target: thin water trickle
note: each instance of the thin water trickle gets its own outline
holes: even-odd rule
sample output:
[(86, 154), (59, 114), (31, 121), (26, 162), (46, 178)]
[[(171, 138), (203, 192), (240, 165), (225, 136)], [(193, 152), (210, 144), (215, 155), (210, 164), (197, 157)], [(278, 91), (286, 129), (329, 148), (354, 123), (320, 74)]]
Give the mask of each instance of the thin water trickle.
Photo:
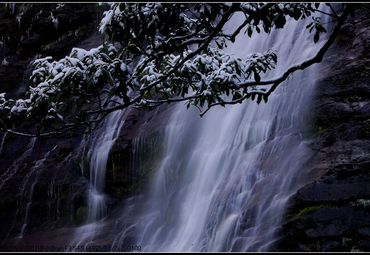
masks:
[(38, 138), (34, 137), (32, 138), (31, 138), (25, 150), (21, 155), (21, 156), (16, 159), (1, 176), (0, 179), (0, 190), (3, 188), (7, 181), (8, 181), (14, 176), (15, 176), (17, 172), (20, 168), (20, 164), (22, 164), (22, 161), (32, 154), (34, 147)]
[(23, 195), (21, 196), (26, 198), (25, 205), (25, 214), (23, 223), (18, 238), (22, 238), (24, 235), (29, 224), (29, 215), (33, 200), (34, 191), (35, 187), (38, 182), (44, 162), (48, 159), (49, 155), (58, 147), (56, 145), (55, 147), (45, 154), (44, 158), (41, 159), (36, 162), (34, 166), (30, 170), (25, 178), (21, 191)]
[(90, 182), (87, 197), (87, 217), (86, 224), (78, 228), (75, 233), (71, 243), (71, 247), (77, 247), (82, 244), (87, 245), (90, 241), (94, 239), (95, 235), (99, 233), (100, 226), (98, 222), (105, 217), (107, 213), (106, 196), (104, 192), (106, 168), (110, 151), (116, 140), (119, 136), (120, 131), (125, 120), (126, 112), (122, 110), (111, 113), (104, 121), (101, 127), (92, 134), (86, 137), (85, 138), (82, 143), (82, 151), (85, 155), (88, 162)]
[(96, 134), (89, 136), (92, 140), (86, 143), (87, 157), (89, 161), (90, 175), (90, 187), (88, 191), (88, 222), (93, 222), (103, 218), (106, 214), (107, 210), (104, 191), (105, 181), (105, 176), (108, 159), (110, 151), (115, 141), (118, 137), (122, 126), (124, 122), (124, 111), (117, 111), (110, 114), (104, 122), (102, 126)]
[(1, 155), (3, 151), (4, 145), (8, 132), (5, 132), (3, 135), (0, 145), (0, 155)]

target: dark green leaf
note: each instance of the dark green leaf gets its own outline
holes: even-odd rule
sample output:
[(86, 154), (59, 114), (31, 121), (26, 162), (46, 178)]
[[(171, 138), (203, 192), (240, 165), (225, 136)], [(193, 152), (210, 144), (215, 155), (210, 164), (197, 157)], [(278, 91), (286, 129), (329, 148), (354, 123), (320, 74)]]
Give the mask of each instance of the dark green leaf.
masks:
[(256, 72), (254, 72), (254, 78), (256, 82), (260, 82), (261, 78), (259, 74)]
[(240, 76), (241, 75), (241, 71), (237, 63), (235, 63), (235, 69), (236, 73)]
[(257, 104), (260, 104), (261, 100), (262, 102), (262, 97), (259, 93), (257, 96)]
[(252, 33), (252, 29), (249, 25), (248, 30), (248, 36), (251, 37)]
[(319, 32), (316, 32), (314, 36), (314, 43), (317, 43), (319, 40), (319, 36), (320, 38)]

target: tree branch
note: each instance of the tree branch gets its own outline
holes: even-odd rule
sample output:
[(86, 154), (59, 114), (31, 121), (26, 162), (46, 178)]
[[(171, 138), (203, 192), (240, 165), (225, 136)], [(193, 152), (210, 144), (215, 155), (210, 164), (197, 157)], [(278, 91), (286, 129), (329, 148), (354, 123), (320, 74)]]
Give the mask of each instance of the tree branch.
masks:
[(240, 103), (250, 96), (247, 94), (245, 96), (244, 94), (241, 98), (234, 100), (230, 101), (226, 101), (218, 102), (212, 104), (208, 106), (206, 110), (202, 111), (200, 114), (201, 117), (205, 115), (211, 108), (217, 105), (231, 105), (235, 104)]
[(221, 31), (225, 24), (229, 19), (234, 12), (236, 8), (238, 8), (239, 4), (233, 4), (230, 8), (225, 14), (217, 25), (214, 30), (208, 37), (203, 44), (184, 58), (177, 63), (174, 68), (161, 77), (156, 81), (150, 84), (146, 87), (142, 89), (140, 89), (141, 94), (142, 93), (149, 90), (162, 82), (166, 79), (177, 70), (188, 60), (195, 56), (201, 52), (206, 49), (206, 48), (211, 42), (216, 35)]
[(330, 35), (328, 39), (316, 54), (315, 56), (299, 64), (294, 65), (288, 68), (286, 72), (279, 77), (274, 79), (257, 82), (256, 81), (246, 82), (237, 85), (236, 88), (244, 88), (253, 86), (268, 85), (274, 85), (276, 86), (286, 80), (288, 76), (292, 74), (298, 70), (303, 70), (308, 67), (316, 63), (320, 63), (322, 60), (325, 54), (333, 43), (334, 42), (350, 12), (350, 7), (347, 5), (342, 14), (339, 18), (337, 24)]
[[(251, 12), (254, 16), (257, 13), (263, 12), (274, 6), (274, 3), (268, 3), (252, 11), (241, 7), (240, 4), (233, 4), (228, 8), (210, 34), (206, 37), (190, 38), (182, 44), (202, 43), (195, 50), (184, 57), (179, 59), (176, 64), (156, 80), (144, 87), (139, 89), (130, 99), (122, 103), (118, 102), (114, 102), (115, 106), (104, 104), (103, 106), (98, 95), (98, 108), (85, 112), (88, 116), (88, 120), (80, 122), (70, 123), (65, 124), (64, 127), (54, 132), (50, 132), (34, 134), (25, 133), (5, 128), (3, 130), (12, 134), (30, 137), (43, 137), (47, 136), (60, 135), (77, 127), (91, 127), (92, 124), (97, 123), (93, 129), (97, 128), (99, 123), (112, 112), (124, 109), (136, 104), (140, 103), (141, 100), (145, 100), (149, 106), (156, 106), (164, 103), (168, 103), (186, 101), (193, 102), (190, 100), (198, 99), (206, 96), (198, 92), (192, 95), (179, 98), (171, 98), (165, 93), (166, 99), (150, 100), (144, 98), (151, 89), (165, 81), (189, 60), (206, 50), (212, 41), (219, 36), (224, 26), (231, 17), (237, 11), (241, 11), (245, 14)], [(251, 96), (260, 95), (268, 96), (276, 89), (278, 85), (285, 81), (289, 76), (298, 70), (302, 70), (316, 63), (321, 62), (325, 54), (333, 43), (340, 32), (341, 28), (350, 12), (350, 7), (346, 5), (341, 15), (337, 17), (337, 23), (331, 34), (315, 56), (299, 64), (294, 65), (290, 67), (279, 77), (274, 79), (262, 81), (247, 81), (236, 85), (230, 88), (237, 90), (250, 87), (267, 85), (271, 86), (268, 91), (257, 91), (247, 92), (238, 99), (230, 101), (225, 101), (217, 95), (217, 102), (213, 103), (215, 100), (208, 100), (208, 108), (201, 113), (201, 117), (212, 107), (218, 105), (235, 104), (240, 103)], [(236, 37), (237, 35), (249, 22), (247, 18), (234, 32), (231, 36), (231, 39)], [(153, 55), (144, 61), (151, 61), (157, 58)], [(132, 76), (130, 79), (137, 78)], [(110, 91), (104, 91), (106, 94)]]

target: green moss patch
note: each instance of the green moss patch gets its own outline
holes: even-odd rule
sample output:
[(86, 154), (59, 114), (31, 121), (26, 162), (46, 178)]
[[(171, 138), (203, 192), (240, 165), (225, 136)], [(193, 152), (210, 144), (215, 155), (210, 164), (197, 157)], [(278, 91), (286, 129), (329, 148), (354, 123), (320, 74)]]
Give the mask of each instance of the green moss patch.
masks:
[(75, 215), (75, 220), (78, 225), (80, 225), (84, 223), (86, 219), (87, 215), (87, 208), (84, 206), (82, 206), (78, 208)]
[(303, 208), (296, 216), (296, 218), (303, 218), (307, 216), (307, 215), (315, 212), (320, 210), (324, 208), (334, 208), (334, 206), (330, 205), (318, 205), (316, 206), (312, 206)]

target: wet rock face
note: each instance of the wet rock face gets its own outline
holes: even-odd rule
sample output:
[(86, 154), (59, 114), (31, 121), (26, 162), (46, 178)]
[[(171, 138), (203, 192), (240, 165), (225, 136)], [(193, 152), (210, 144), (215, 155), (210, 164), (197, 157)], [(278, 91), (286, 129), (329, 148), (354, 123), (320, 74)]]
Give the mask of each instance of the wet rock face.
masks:
[[(82, 138), (81, 134), (77, 133), (68, 138), (34, 139), (16, 136), (9, 134), (0, 136), (2, 147), (0, 155), (0, 191), (2, 195), (0, 201), (0, 239), (17, 236), (22, 233), (26, 234), (38, 230), (54, 228), (69, 225), (79, 224), (78, 209), (85, 207), (85, 192), (88, 181), (87, 177), (82, 175), (79, 165), (79, 156), (76, 151)], [(74, 47), (91, 48), (100, 44), (102, 40), (96, 29), (102, 11), (93, 4), (20, 4), (10, 5), (0, 4), (0, 31), (1, 35), (0, 56), (0, 92), (6, 92), (12, 97), (19, 97), (26, 91), (28, 78), (30, 74), (30, 64), (34, 58), (49, 55), (58, 58), (68, 53)]]
[(30, 73), (30, 64), (35, 56), (45, 56), (50, 55), (56, 58), (60, 58), (69, 52), (72, 47), (74, 47), (90, 36), (95, 31), (98, 24), (99, 16), (102, 11), (98, 9), (96, 4), (0, 4), (0, 64), (0, 77), (1, 91), (6, 92), (12, 96), (17, 96), (25, 92), (27, 84), (26, 83)]
[[(84, 159), (80, 145), (83, 138), (82, 133), (76, 133), (69, 137), (56, 137), (44, 139), (33, 139), (11, 135), (0, 134), (0, 145), (4, 141), (0, 156), (0, 226), (0, 240), (9, 240), (23, 233), (25, 237), (21, 244), (18, 239), (14, 239), (17, 245), (35, 241), (48, 244), (48, 240), (42, 232), (47, 231), (52, 235), (59, 232), (58, 228), (70, 228), (61, 240), (55, 241), (60, 245), (65, 245), (65, 239), (71, 238), (73, 228), (85, 223), (87, 212), (87, 191), (89, 183), (89, 171), (83, 171)], [(102, 44), (102, 38), (97, 31), (97, 25), (100, 20), (104, 7), (99, 7), (95, 4), (67, 4), (57, 7), (58, 4), (35, 4), (27, 6), (16, 7), (0, 5), (0, 31), (5, 37), (3, 47), (0, 51), (0, 62), (6, 58), (6, 65), (0, 65), (0, 92), (6, 92), (13, 97), (20, 97), (27, 90), (27, 81), (31, 71), (30, 64), (34, 58), (49, 55), (58, 58), (68, 54), (73, 47), (89, 49)], [(109, 211), (114, 210), (118, 201), (137, 192), (148, 179), (157, 165), (163, 144), (162, 133), (171, 109), (166, 106), (151, 111), (130, 109), (119, 136), (111, 151), (107, 167), (105, 191), (108, 196)], [(17, 16), (23, 12), (21, 23), (17, 22)], [(58, 19), (57, 26), (54, 19)]]
[(72, 140), (55, 143), (50, 141), (44, 141), (40, 139), (35, 141), (34, 145), (31, 149), (24, 152), (23, 156), (14, 161), (13, 165), (7, 169), (9, 178), (1, 188), (3, 196), (0, 202), (1, 208), (5, 208), (0, 218), (3, 225), (8, 227), (2, 229), (1, 234), (9, 237), (16, 236), (22, 233), (22, 228), (25, 228), (24, 235), (37, 229), (46, 229), (51, 227), (72, 224), (76, 221), (73, 216), (79, 201), (76, 200), (76, 196), (83, 194), (87, 182), (81, 178), (81, 174), (78, 165), (77, 157), (73, 157), (71, 153), (77, 145)]
[(318, 82), (316, 99), (313, 103), (316, 112), (315, 129), (313, 136), (312, 148), (316, 151), (315, 159), (312, 163), (311, 175), (312, 179), (294, 195), (291, 201), (291, 205), (286, 214), (285, 223), (281, 232), (282, 237), (276, 250), (301, 251), (370, 251), (370, 184), (370, 71), (369, 67), (370, 61), (370, 5), (364, 4), (357, 11), (355, 16), (348, 21), (336, 43), (322, 65), (321, 77)]
[(115, 199), (121, 199), (130, 196), (139, 192), (145, 185), (159, 165), (164, 144), (164, 129), (168, 121), (172, 108), (164, 105), (151, 111), (140, 110), (136, 109), (130, 109), (130, 113), (122, 126), (120, 135), (112, 149), (108, 161), (106, 179), (105, 192)]

